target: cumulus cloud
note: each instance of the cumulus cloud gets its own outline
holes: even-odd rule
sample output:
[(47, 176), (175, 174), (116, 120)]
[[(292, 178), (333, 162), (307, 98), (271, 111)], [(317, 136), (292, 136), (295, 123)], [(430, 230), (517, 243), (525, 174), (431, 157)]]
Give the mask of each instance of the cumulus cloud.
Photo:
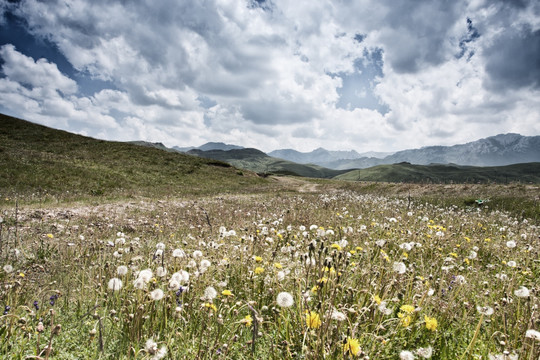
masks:
[[(539, 109), (540, 4), (532, 0), (490, 2), (485, 0), (459, 1), (372, 0), (348, 1), (229, 0), (134, 2), (115, 0), (23, 0), (16, 4), (0, 3), (0, 19), (6, 10), (24, 20), (29, 33), (54, 45), (73, 68), (74, 76), (67, 76), (49, 59), (33, 59), (7, 44), (0, 49), (3, 76), (0, 80), (1, 106), (20, 116), (70, 130), (112, 139), (161, 141), (170, 146), (198, 145), (207, 141), (221, 141), (270, 150), (289, 146), (304, 151), (322, 146), (333, 149), (392, 150), (443, 143), (449, 144), (510, 131), (531, 135), (540, 132)], [(90, 94), (81, 79), (100, 80), (101, 87)]]

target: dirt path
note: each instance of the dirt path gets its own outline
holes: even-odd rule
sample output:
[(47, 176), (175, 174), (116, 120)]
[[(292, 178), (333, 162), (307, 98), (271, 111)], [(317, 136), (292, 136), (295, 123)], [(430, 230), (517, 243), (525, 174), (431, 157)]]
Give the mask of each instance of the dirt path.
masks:
[(308, 181), (297, 178), (288, 177), (280, 176), (272, 176), (271, 178), (275, 181), (279, 183), (283, 186), (290, 190), (294, 190), (303, 193), (317, 192), (319, 185)]

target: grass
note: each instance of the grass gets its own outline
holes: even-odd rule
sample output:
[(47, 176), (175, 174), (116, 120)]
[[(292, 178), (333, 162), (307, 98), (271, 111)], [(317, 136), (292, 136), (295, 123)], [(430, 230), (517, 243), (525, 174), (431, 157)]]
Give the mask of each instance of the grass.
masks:
[[(504, 212), (474, 211), (351, 191), (314, 193), (281, 193), (230, 195), (183, 200), (149, 200), (88, 206), (20, 208), (14, 221), (15, 209), (3, 207), (2, 262), (13, 269), (0, 270), (0, 305), (11, 307), (0, 319), (0, 353), (16, 360), (45, 355), (44, 345), (52, 342), (51, 358), (149, 359), (157, 356), (147, 344), (150, 338), (172, 358), (270, 359), (275, 358), (348, 358), (342, 343), (349, 337), (372, 359), (396, 359), (402, 351), (416, 352), (430, 348), (437, 359), (479, 358), (508, 351), (526, 359), (540, 356), (540, 344), (524, 336), (527, 330), (538, 328), (536, 281), (540, 275), (538, 259), (538, 229), (532, 222), (518, 221)], [(290, 307), (279, 307), (277, 295), (287, 291), (295, 303)], [(114, 277), (122, 281), (122, 287), (116, 291), (107, 286)], [(492, 316), (481, 316), (477, 306), (494, 308)], [(175, 280), (174, 272), (187, 271), (190, 279)], [(523, 286), (530, 290), (528, 298), (514, 295)], [(307, 322), (306, 311), (317, 315), (320, 320)], [(143, 269), (150, 269), (152, 274), (139, 281)], [(128, 273), (117, 273), (120, 266), (126, 266)], [(163, 290), (163, 297), (156, 296), (155, 289)], [(44, 332), (36, 332), (41, 321)], [(62, 331), (52, 335), (58, 324)]]
[(57, 201), (89, 199), (99, 195), (111, 198), (120, 198), (144, 196), (166, 197), (187, 194), (208, 194), (218, 192), (240, 192), (267, 182), (249, 171), (241, 172), (224, 163), (129, 143), (102, 141), (49, 128), (0, 114), (0, 199), (13, 198), (15, 193), (21, 201)]
[(540, 276), (538, 202), (540, 191), (535, 185), (507, 184), (443, 185), (353, 182), (283, 177), (260, 178), (221, 163), (129, 144), (103, 142), (11, 120), (1, 126), (2, 196), (0, 215), (0, 358), (19, 359), (368, 359), (426, 358), (441, 359), (537, 359), (540, 355), (540, 344), (534, 331), (540, 330), (538, 284)]

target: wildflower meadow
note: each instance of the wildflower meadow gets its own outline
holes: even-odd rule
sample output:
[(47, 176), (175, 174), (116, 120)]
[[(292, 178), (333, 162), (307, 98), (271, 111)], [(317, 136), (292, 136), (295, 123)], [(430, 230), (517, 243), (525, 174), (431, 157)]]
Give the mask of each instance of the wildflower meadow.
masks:
[(0, 216), (0, 357), (4, 359), (430, 359), (540, 359), (540, 285), (539, 228), (536, 222), (518, 215), (478, 206), (444, 206), (416, 199), (342, 189), (323, 188), (302, 192), (287, 191), (250, 194), (230, 194), (184, 199), (138, 199), (124, 202), (18, 206), (13, 202), (4, 202)]

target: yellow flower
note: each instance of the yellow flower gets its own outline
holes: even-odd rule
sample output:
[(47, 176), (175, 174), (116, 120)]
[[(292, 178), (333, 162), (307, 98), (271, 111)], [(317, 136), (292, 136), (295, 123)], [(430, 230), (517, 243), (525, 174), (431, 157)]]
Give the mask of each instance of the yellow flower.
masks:
[(358, 339), (354, 339), (350, 337), (348, 337), (344, 345), (344, 353), (347, 354), (347, 353), (353, 356), (357, 356), (358, 355), (360, 351), (360, 347)]
[(263, 260), (263, 258), (259, 256), (255, 256), (255, 261), (258, 262), (262, 262)]
[(25, 276), (25, 275), (22, 271), (20, 274), (19, 272), (19, 277), (20, 277), (24, 278)]
[(248, 327), (250, 327), (252, 324), (253, 319), (252, 319), (251, 315), (248, 315), (244, 317), (241, 321), (243, 323)]
[(311, 311), (306, 313), (306, 324), (308, 328), (313, 329), (317, 329), (321, 326), (322, 322), (321, 322), (319, 314), (318, 314), (315, 312)]
[(454, 252), (453, 252), (451, 253), (450, 254), (450, 255), (456, 258), (458, 257), (458, 254)]
[(213, 304), (209, 303), (205, 303), (204, 306), (216, 312), (217, 312), (217, 307)]
[(437, 329), (438, 323), (435, 317), (429, 317), (425, 315), (424, 317), (426, 328), (429, 330), (434, 331)]
[(258, 275), (263, 273), (264, 272), (264, 268), (262, 267), (257, 267), (256, 269), (255, 267), (254, 273)]
[(54, 235), (50, 233), (49, 234), (48, 232), (47, 237), (51, 239), (54, 238)]
[(227, 296), (233, 296), (233, 293), (229, 290), (223, 290), (222, 293), (222, 295)]
[(281, 269), (284, 267), (279, 263), (274, 263), (274, 267), (277, 269)]
[(402, 313), (398, 313), (398, 317), (402, 320), (401, 321), (402, 326), (407, 327), (410, 325), (412, 319), (410, 315), (406, 315)]
[(373, 300), (378, 304), (376, 305), (380, 305), (382, 301), (382, 300), (378, 295), (374, 295), (376, 296), (373, 296)]
[(400, 308), (400, 310), (408, 314), (412, 313), (414, 310), (415, 309), (414, 306), (410, 305), (402, 305)]
[(338, 244), (335, 243), (331, 245), (331, 248), (338, 249), (336, 250), (341, 251), (342, 247), (341, 249), (341, 246)]

